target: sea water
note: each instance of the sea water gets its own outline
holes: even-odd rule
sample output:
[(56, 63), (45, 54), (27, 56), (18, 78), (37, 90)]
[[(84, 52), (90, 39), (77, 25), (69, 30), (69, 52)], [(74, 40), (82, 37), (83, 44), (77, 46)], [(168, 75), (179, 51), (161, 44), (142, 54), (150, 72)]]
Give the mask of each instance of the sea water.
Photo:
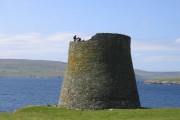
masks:
[[(9, 78), (1, 77), (0, 80), (0, 112), (11, 112), (16, 110), (16, 109), (30, 105), (41, 105), (58, 104), (58, 101), (63, 78)], [(144, 84), (142, 81), (138, 80), (137, 83), (138, 90), (142, 107), (153, 108), (180, 108), (180, 85), (171, 85), (149, 84)]]

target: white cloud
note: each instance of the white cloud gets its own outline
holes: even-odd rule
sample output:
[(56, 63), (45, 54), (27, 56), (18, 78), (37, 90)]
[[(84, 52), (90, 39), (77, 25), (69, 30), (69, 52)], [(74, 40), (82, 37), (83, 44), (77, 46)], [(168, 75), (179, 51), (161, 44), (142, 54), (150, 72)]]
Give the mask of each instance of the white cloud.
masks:
[(179, 38), (177, 39), (176, 39), (175, 43), (180, 43), (180, 38)]
[(179, 65), (180, 57), (180, 45), (175, 43), (179, 40), (169, 42), (165, 41), (166, 42), (152, 41), (146, 41), (136, 40), (132, 40), (132, 58), (135, 68), (136, 68), (153, 71), (158, 71), (156, 70), (163, 71), (178, 71), (179, 69), (180, 63)]
[(142, 21), (144, 22), (141, 22), (141, 26), (144, 28), (148, 27), (148, 23), (146, 21)]
[(132, 56), (135, 57), (139, 57), (144, 55), (140, 53), (136, 53)]
[(174, 51), (180, 51), (180, 47), (173, 43), (174, 42), (170, 43), (157, 42), (153, 41), (154, 42), (146, 41), (147, 42), (136, 40), (132, 40), (132, 50), (135, 51), (150, 51), (148, 52), (157, 51), (161, 52)]
[(179, 62), (180, 60), (180, 56), (178, 55), (143, 55), (139, 57), (134, 56), (133, 59), (134, 57), (134, 61), (143, 62), (154, 62), (152, 63), (157, 62), (155, 63), (160, 62)]
[[(27, 59), (43, 59), (52, 60), (65, 61), (66, 63), (67, 58), (67, 54), (68, 50), (69, 42), (73, 40), (74, 39), (72, 39), (75, 34), (75, 33), (56, 33), (48, 35), (44, 35), (39, 33), (26, 33), (28, 34), (24, 34), (9, 36), (1, 35), (0, 38), (0, 58), (8, 58)], [(79, 37), (80, 35), (83, 39), (87, 37), (85, 36), (83, 36), (76, 33)]]

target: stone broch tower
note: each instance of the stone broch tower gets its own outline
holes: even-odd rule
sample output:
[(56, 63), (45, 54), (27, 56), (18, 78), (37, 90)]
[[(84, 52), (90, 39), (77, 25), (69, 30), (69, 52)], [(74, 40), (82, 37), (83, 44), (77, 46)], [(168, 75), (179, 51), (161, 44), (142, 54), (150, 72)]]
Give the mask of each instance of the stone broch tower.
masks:
[(99, 109), (120, 108), (140, 108), (140, 103), (136, 83), (135, 76), (132, 63), (130, 51), (130, 37), (125, 35), (120, 34), (102, 33), (98, 33), (89, 40), (88, 41), (74, 42), (70, 42), (68, 62), (66, 69), (60, 97), (59, 106), (62, 106), (66, 108), (75, 109)]

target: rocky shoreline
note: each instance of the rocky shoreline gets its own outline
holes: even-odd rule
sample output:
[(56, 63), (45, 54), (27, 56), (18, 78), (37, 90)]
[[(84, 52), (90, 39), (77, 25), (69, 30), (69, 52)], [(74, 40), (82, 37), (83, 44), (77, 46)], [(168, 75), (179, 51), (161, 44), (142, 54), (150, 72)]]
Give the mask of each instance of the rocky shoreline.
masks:
[(144, 82), (146, 84), (161, 84), (172, 85), (177, 84), (175, 85), (180, 85), (180, 81), (159, 81), (153, 80), (149, 80)]

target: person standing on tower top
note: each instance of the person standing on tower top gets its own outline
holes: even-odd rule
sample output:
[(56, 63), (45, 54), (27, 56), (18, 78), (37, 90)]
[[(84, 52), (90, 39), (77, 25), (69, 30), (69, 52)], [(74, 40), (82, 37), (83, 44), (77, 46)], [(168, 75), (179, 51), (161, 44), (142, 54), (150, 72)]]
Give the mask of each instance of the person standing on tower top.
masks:
[(73, 37), (74, 41), (75, 42), (77, 38), (76, 39), (76, 35)]

